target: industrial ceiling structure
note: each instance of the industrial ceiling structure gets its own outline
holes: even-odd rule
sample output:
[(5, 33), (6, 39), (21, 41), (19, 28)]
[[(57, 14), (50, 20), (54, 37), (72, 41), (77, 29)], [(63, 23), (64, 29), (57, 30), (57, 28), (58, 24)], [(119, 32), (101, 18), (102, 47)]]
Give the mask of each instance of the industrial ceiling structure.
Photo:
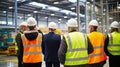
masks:
[[(66, 18), (75, 17), (77, 16), (76, 13), (77, 15), (76, 10), (77, 0), (17, 0), (18, 2), (18, 13), (26, 14), (35, 13), (39, 14), (40, 15), (44, 15), (48, 16), (51, 15), (49, 16), (53, 15), (53, 16)], [(110, 17), (112, 17), (117, 20), (119, 20), (120, 16), (120, 10), (116, 7), (120, 6), (120, 0), (107, 0), (103, 0), (103, 9), (105, 12), (106, 8), (106, 4), (108, 4), (109, 7), (109, 11), (108, 11), (110, 15)], [(4, 16), (3, 15), (2, 13), (6, 13), (6, 11), (13, 12), (14, 12), (14, 0), (0, 0), (0, 16)], [(80, 0), (80, 16), (84, 16), (85, 14), (85, 4), (86, 0)], [(99, 5), (101, 0), (95, 0), (96, 3), (94, 4), (100, 7), (102, 5)], [(93, 3), (94, 0), (87, 0), (87, 2), (89, 2)], [(107, 3), (105, 2), (107, 1)]]

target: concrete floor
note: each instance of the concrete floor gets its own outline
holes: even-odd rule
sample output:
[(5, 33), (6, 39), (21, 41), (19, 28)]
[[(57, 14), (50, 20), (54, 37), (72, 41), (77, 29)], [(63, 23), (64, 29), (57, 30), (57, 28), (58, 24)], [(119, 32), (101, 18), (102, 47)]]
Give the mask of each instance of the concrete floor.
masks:
[[(4, 55), (0, 55), (0, 67), (17, 67), (17, 61), (18, 63), (17, 58), (16, 56), (10, 56)], [(105, 67), (109, 67), (108, 62), (103, 66)], [(45, 67), (45, 62), (43, 62), (42, 65), (42, 67)], [(62, 65), (59, 67), (64, 67)]]

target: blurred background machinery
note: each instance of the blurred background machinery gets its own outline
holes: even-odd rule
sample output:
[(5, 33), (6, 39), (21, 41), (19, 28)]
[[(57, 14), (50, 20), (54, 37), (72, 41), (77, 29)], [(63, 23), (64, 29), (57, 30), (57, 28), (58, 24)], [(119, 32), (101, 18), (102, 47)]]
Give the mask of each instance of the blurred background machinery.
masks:
[(2, 29), (4, 30), (0, 30), (0, 53), (3, 54), (12, 55), (16, 55), (15, 44), (14, 38), (14, 34), (12, 30), (6, 30)]

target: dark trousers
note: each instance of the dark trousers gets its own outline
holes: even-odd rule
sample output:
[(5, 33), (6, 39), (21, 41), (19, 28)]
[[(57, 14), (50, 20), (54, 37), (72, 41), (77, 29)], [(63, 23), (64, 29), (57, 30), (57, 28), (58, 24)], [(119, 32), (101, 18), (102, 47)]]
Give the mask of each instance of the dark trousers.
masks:
[(120, 66), (120, 56), (118, 57), (109, 57), (109, 67), (120, 67), (119, 64)]
[(106, 62), (107, 61), (103, 61), (103, 62), (93, 64), (89, 64), (89, 67), (103, 67)]
[(46, 67), (52, 67), (53, 64), (53, 67), (60, 67), (60, 62), (46, 62)]
[(22, 67), (23, 63), (22, 65), (22, 59), (21, 55), (18, 54), (18, 51), (17, 53), (18, 63), (18, 67)]
[(41, 66), (42, 62), (41, 62), (37, 63), (23, 63), (23, 67), (43, 67)]

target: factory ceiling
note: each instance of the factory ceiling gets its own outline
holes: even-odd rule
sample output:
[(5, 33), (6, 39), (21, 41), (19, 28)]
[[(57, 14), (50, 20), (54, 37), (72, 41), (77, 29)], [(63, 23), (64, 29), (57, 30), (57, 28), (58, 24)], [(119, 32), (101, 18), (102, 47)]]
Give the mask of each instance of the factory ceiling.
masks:
[[(76, 0), (17, 0), (18, 2), (18, 13), (22, 13), (24, 14), (29, 13), (27, 14), (32, 13), (37, 13), (46, 15), (50, 15), (52, 13), (56, 14), (56, 16), (58, 16), (62, 17), (66, 15), (72, 16), (76, 16), (75, 11), (76, 13), (76, 4), (77, 6)], [(0, 11), (13, 11), (14, 13), (14, 0), (0, 0)], [(117, 6), (119, 6), (120, 2), (120, 0), (107, 0), (108, 2), (109, 8), (109, 13), (113, 13), (111, 14), (113, 15), (117, 13), (120, 15), (120, 12), (118, 8), (117, 10)], [(85, 0), (80, 0), (80, 12), (81, 14), (85, 14)], [(101, 0), (95, 0), (96, 4), (96, 5), (100, 6), (99, 4)], [(104, 10), (106, 7), (106, 0), (104, 0), (103, 0)], [(33, 4), (37, 4), (40, 3), (42, 4), (42, 7), (35, 5)], [(87, 1), (91, 2), (94, 0), (89, 0)], [(68, 11), (69, 12), (64, 12), (64, 11)], [(52, 7), (54, 8), (49, 8)], [(55, 9), (57, 10), (52, 10)], [(44, 4), (46, 5), (43, 5)]]

